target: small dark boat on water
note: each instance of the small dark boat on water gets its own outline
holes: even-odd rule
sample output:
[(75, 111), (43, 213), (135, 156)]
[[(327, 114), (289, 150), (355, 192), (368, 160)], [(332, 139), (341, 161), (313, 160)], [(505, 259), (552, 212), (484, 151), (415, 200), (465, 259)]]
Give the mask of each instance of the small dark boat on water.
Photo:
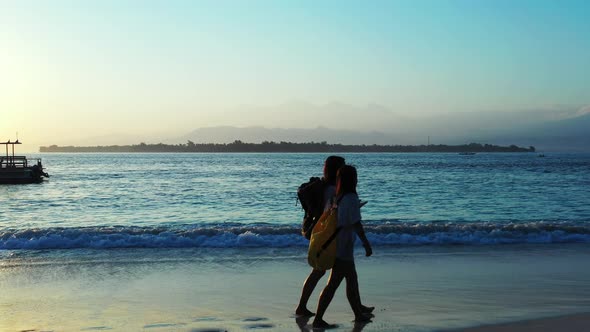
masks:
[[(15, 156), (14, 149), (15, 145), (22, 144), (18, 139), (14, 142), (0, 142), (0, 145), (5, 145), (6, 149), (6, 156), (0, 156), (0, 184), (17, 184), (38, 183), (42, 182), (44, 178), (50, 176), (43, 169), (42, 163), (40, 158), (35, 158), (31, 166), (29, 160), (24, 156)], [(9, 146), (12, 146), (12, 154), (9, 154)]]

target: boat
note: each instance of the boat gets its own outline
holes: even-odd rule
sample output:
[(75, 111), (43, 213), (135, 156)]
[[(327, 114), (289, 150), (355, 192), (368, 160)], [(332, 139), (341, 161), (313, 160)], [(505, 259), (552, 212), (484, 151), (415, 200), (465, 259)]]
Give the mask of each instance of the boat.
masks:
[[(9, 141), (5, 142), (0, 142), (0, 145), (5, 145), (6, 149), (6, 156), (0, 156), (0, 184), (19, 184), (38, 183), (42, 182), (44, 178), (48, 178), (50, 175), (45, 172), (40, 158), (35, 158), (31, 161), (25, 156), (14, 156), (15, 145), (23, 144), (17, 140), (14, 142)], [(12, 149), (12, 154), (9, 154), (9, 145)]]
[(459, 155), (474, 155), (477, 153), (473, 152), (460, 152)]

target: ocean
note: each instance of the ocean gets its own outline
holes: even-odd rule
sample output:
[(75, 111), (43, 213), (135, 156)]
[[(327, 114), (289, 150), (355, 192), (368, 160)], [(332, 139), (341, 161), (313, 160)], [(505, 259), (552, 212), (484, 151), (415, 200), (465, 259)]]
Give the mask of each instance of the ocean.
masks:
[[(292, 316), (309, 269), (306, 262), (307, 241), (299, 234), (303, 212), (296, 198), (297, 187), (312, 176), (320, 176), (326, 154), (159, 154), (38, 154), (51, 178), (40, 184), (0, 186), (0, 331), (43, 330), (59, 331), (102, 330), (139, 331), (238, 331), (249, 330), (310, 331), (309, 323)], [(324, 319), (340, 325), (339, 331), (435, 331), (489, 323), (590, 311), (590, 179), (590, 154), (548, 154), (542, 158), (533, 153), (423, 154), (357, 154), (343, 155), (359, 172), (358, 195), (369, 203), (362, 208), (363, 223), (374, 250), (374, 257), (364, 257), (362, 247), (355, 250), (363, 303), (377, 306), (373, 322), (361, 327), (351, 323), (352, 315), (341, 286)], [(313, 311), (325, 278), (318, 286), (308, 306)]]
[[(296, 198), (297, 187), (312, 176), (321, 176), (325, 154), (39, 154), (52, 178), (41, 184), (0, 187), (0, 250), (155, 247), (306, 247), (307, 241), (299, 233), (303, 211)], [(518, 154), (480, 154), (469, 156), (454, 154), (345, 154), (347, 162), (356, 166), (359, 174), (358, 195), (369, 202), (361, 211), (371, 241), (376, 245), (434, 245), (457, 244), (467, 245), (521, 243), (590, 243), (590, 154), (556, 154), (541, 158), (531, 153)]]

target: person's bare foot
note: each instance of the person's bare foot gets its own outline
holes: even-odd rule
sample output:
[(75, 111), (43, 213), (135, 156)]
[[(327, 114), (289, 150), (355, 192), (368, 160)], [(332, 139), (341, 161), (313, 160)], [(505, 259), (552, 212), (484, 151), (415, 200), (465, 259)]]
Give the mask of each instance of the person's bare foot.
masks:
[(316, 314), (312, 312), (306, 308), (299, 308), (299, 306), (296, 310), (295, 314), (298, 316), (310, 317), (315, 315)]
[(362, 313), (360, 314), (355, 316), (355, 320), (354, 321), (358, 323), (364, 322), (368, 322), (371, 321), (371, 317), (369, 315)]
[(368, 313), (372, 313), (374, 311), (375, 307), (369, 307), (362, 305), (361, 306), (361, 312), (366, 314)]

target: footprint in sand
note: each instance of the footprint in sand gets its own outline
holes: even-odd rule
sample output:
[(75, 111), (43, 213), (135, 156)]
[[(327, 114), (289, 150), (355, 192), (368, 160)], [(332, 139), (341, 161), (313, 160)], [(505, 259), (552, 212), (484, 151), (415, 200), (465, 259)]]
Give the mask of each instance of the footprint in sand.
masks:
[[(275, 328), (274, 324), (260, 323), (256, 323), (258, 324), (250, 324), (243, 327), (245, 329), (264, 329)], [(256, 322), (267, 321), (268, 319), (269, 318), (259, 317), (247, 317), (249, 318), (245, 318), (241, 321), (246, 322)]]
[(242, 328), (246, 329), (268, 329), (276, 327), (272, 324), (250, 324), (252, 325), (247, 325)]
[(268, 319), (269, 318), (259, 317), (248, 317), (241, 320), (244, 322), (252, 322), (263, 321), (267, 321)]
[(222, 320), (216, 317), (208, 316), (204, 316), (206, 317), (198, 317), (193, 319), (193, 322), (207, 322), (220, 321)]
[(94, 327), (89, 327), (81, 329), (81, 331), (93, 331), (108, 330), (112, 330), (112, 328), (107, 326), (96, 326)]
[(144, 329), (157, 328), (169, 327), (180, 326), (186, 325), (187, 324), (178, 323), (180, 324), (170, 323), (156, 323), (154, 324), (150, 324), (146, 325), (143, 327)]

